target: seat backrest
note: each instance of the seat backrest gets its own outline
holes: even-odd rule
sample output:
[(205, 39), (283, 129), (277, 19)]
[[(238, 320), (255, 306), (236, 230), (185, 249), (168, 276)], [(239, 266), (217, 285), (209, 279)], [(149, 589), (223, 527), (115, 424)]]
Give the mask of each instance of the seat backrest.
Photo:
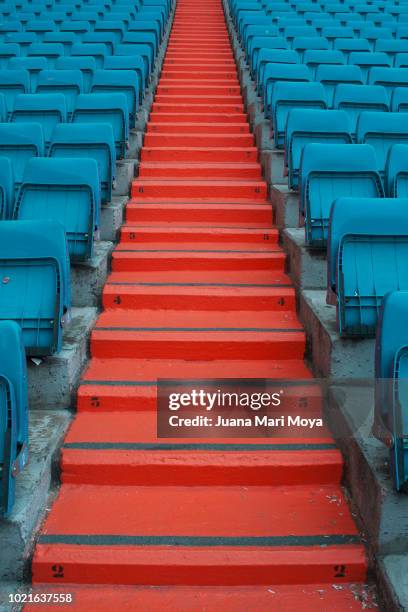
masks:
[(374, 67), (369, 70), (368, 83), (370, 84), (383, 85), (387, 90), (390, 96), (395, 87), (408, 87), (408, 68), (392, 68)]
[(350, 118), (353, 136), (356, 133), (357, 123), (360, 113), (365, 110), (388, 112), (389, 108), (388, 96), (384, 87), (372, 85), (359, 85), (340, 83), (335, 89), (333, 103), (333, 108), (343, 110), (347, 112)]
[(76, 34), (73, 32), (63, 32), (58, 31), (54, 32), (46, 32), (43, 37), (43, 43), (48, 43), (52, 44), (57, 43), (62, 44), (65, 54), (68, 54), (73, 44), (76, 42), (77, 38)]
[(113, 93), (111, 94), (83, 94), (78, 97), (72, 120), (75, 123), (110, 123), (112, 127), (114, 135), (116, 147), (116, 154), (119, 159), (124, 157), (129, 136), (129, 115), (126, 95), (122, 93)]
[(113, 54), (118, 41), (116, 36), (114, 32), (106, 31), (102, 31), (98, 32), (95, 31), (86, 33), (82, 37), (82, 43), (101, 43), (105, 45), (107, 49), (109, 55)]
[(333, 66), (327, 65), (321, 65), (316, 68), (315, 80), (324, 84), (328, 95), (329, 104), (332, 105), (334, 97), (334, 91), (336, 86), (340, 83), (346, 83), (363, 84), (364, 80), (362, 73), (359, 67), (355, 65), (337, 65)]
[(10, 114), (14, 104), (15, 97), (20, 93), (29, 93), (30, 89), (30, 76), (28, 70), (17, 70), (5, 69), (0, 71), (0, 93), (3, 93), (6, 105), (7, 112)]
[[(141, 55), (145, 64), (146, 75), (150, 75), (152, 69), (151, 62), (151, 51), (148, 45), (142, 44), (124, 44), (122, 43), (117, 45), (115, 52), (115, 56), (124, 56), (131, 55), (129, 56)], [(148, 81), (146, 80), (145, 86), (148, 86)]]
[(78, 261), (83, 261), (92, 257), (94, 231), (99, 227), (100, 207), (100, 188), (97, 163), (95, 159), (85, 158), (62, 158), (36, 158), (29, 161), (25, 169), (21, 186), (16, 198), (13, 214), (15, 220), (52, 219), (61, 223), (65, 228), (71, 260)]
[(304, 146), (310, 142), (314, 142), (340, 144), (351, 144), (352, 140), (350, 128), (350, 121), (348, 115), (344, 111), (338, 110), (294, 109), (289, 112), (286, 125), (285, 138), (285, 162), (288, 167), (288, 172), (289, 186), (295, 190), (298, 186), (298, 176), (302, 150)]
[(399, 143), (404, 144), (408, 143), (408, 123), (406, 119), (405, 113), (397, 113), (393, 112), (387, 113), (383, 113), (364, 111), (360, 114), (357, 124), (356, 136), (357, 142), (370, 144), (375, 148), (379, 169), (383, 173), (385, 168), (388, 152), (391, 146)]
[(133, 70), (96, 70), (91, 88), (91, 93), (125, 93), (128, 103), (130, 127), (134, 127), (135, 117), (139, 107), (139, 95), (137, 82)]
[(0, 157), (0, 220), (9, 219), (11, 214), (14, 201), (14, 182), (12, 166), (8, 157)]
[(320, 64), (337, 65), (344, 65), (346, 61), (344, 54), (338, 50), (323, 50), (309, 49), (304, 52), (303, 59), (303, 63), (308, 66), (311, 71), (313, 78), (315, 77), (316, 69)]
[(397, 144), (391, 147), (388, 154), (385, 176), (385, 183), (387, 194), (390, 197), (408, 198), (408, 140), (406, 144)]
[(406, 53), (397, 53), (394, 58), (394, 63), (395, 67), (406, 68), (408, 68), (408, 52), (404, 52)]
[(286, 120), (290, 110), (297, 107), (302, 108), (306, 108), (327, 109), (327, 101), (325, 89), (321, 83), (313, 82), (300, 83), (288, 81), (278, 81), (275, 85), (273, 90), (271, 104), (275, 146), (279, 148), (284, 146)]
[(51, 157), (78, 157), (93, 158), (97, 162), (100, 185), (102, 203), (106, 203), (111, 201), (112, 191), (112, 182), (115, 177), (116, 163), (116, 153), (114, 136), (112, 127), (110, 123), (74, 123), (72, 124), (61, 124), (56, 126), (53, 133), (48, 155)]
[(0, 68), (6, 68), (8, 64), (9, 59), (15, 57), (20, 57), (20, 46), (16, 43), (2, 43), (0, 46)]
[(274, 84), (279, 81), (306, 82), (311, 81), (311, 74), (308, 68), (303, 64), (270, 64), (272, 63), (266, 65), (263, 78), (264, 92), (264, 110), (266, 117), (271, 117), (271, 103), (273, 92)]
[[(401, 198), (388, 199), (368, 198), (339, 198), (333, 204), (329, 221), (328, 244), (328, 289), (341, 297), (342, 306), (349, 297), (349, 308), (355, 311), (355, 318), (351, 317), (347, 320), (340, 321), (340, 329), (345, 328), (345, 322), (348, 334), (353, 335), (353, 330), (360, 335), (374, 335), (382, 296), (396, 288), (403, 289), (408, 288), (408, 270), (403, 266), (398, 266), (398, 261), (404, 261), (408, 247), (408, 218), (407, 212), (408, 200)], [(360, 302), (360, 296), (366, 298), (366, 306)], [(347, 250), (347, 256), (344, 260), (345, 246)], [(352, 237), (357, 237), (354, 245)]]
[(23, 124), (7, 123), (2, 123), (0, 126), (0, 155), (9, 158), (13, 168), (13, 173), (16, 186), (20, 184), (26, 165), (31, 158), (44, 155), (44, 142), (42, 129), (40, 123), (27, 123)]
[(64, 46), (60, 43), (51, 43), (34, 43), (28, 47), (27, 52), (27, 57), (42, 57), (47, 58), (48, 62), (48, 67), (53, 68), (55, 64), (56, 59), (64, 55)]
[(16, 475), (28, 464), (28, 388), (26, 358), (20, 327), (13, 321), (0, 321), (0, 465), (0, 517), (8, 517), (11, 513), (15, 499), (15, 491)]
[(301, 36), (293, 39), (292, 44), (292, 49), (298, 52), (300, 60), (303, 61), (304, 53), (308, 50), (329, 50), (329, 44), (327, 40), (323, 38), (315, 36), (311, 37), (305, 37)]
[(363, 52), (370, 51), (370, 45), (366, 39), (350, 38), (336, 38), (333, 42), (333, 49), (342, 51), (347, 57), (353, 52)]
[(402, 87), (400, 88), (398, 87), (394, 89), (391, 100), (391, 110), (394, 112), (408, 112), (408, 88)]
[(75, 43), (71, 49), (71, 57), (78, 56), (90, 56), (94, 58), (97, 66), (97, 68), (102, 68), (104, 63), (105, 57), (109, 54), (108, 49), (106, 44), (100, 43)]
[(55, 68), (58, 70), (80, 70), (82, 74), (84, 91), (89, 92), (92, 82), (94, 74), (97, 68), (97, 66), (95, 58), (90, 56), (71, 56), (69, 57), (59, 57), (55, 63)]
[(38, 82), (36, 92), (39, 93), (50, 92), (54, 93), (58, 92), (64, 94), (66, 98), (68, 117), (70, 120), (76, 101), (76, 99), (84, 90), (83, 78), (81, 70), (44, 70), (39, 73), (38, 78)]
[(34, 120), (42, 126), (46, 149), (50, 141), (52, 132), (56, 125), (67, 120), (67, 113), (65, 97), (63, 94), (23, 94), (16, 97), (13, 111), (11, 115), (10, 121), (14, 123), (26, 123)]
[(138, 81), (139, 101), (141, 104), (143, 99), (144, 85), (147, 76), (144, 62), (142, 56), (138, 55), (133, 56), (106, 56), (104, 63), (104, 69), (109, 70), (132, 70), (136, 72)]
[(328, 144), (310, 143), (303, 148), (300, 166), (300, 213), (306, 220), (306, 241), (309, 246), (325, 248), (327, 244), (327, 228), (332, 204), (337, 198), (350, 196), (359, 197), (384, 197), (384, 192), (382, 182), (377, 167), (377, 162), (374, 149), (368, 145), (338, 144)]
[(382, 51), (386, 53), (392, 58), (398, 53), (404, 52), (408, 52), (408, 40), (400, 39), (392, 39), (391, 37), (389, 38), (378, 39), (375, 44), (375, 51)]
[(28, 355), (41, 356), (61, 350), (63, 319), (69, 314), (70, 304), (70, 272), (66, 238), (63, 226), (56, 222), (47, 219), (39, 221), (5, 221), (0, 224), (0, 271), (3, 281), (0, 285), (0, 319), (15, 320), (22, 329), (24, 345)]
[[(296, 51), (284, 48), (276, 48), (262, 47), (259, 51), (256, 64), (257, 68), (257, 83), (259, 92), (262, 93), (264, 85), (264, 75), (266, 67), (269, 63), (279, 64), (277, 63), (290, 64), (296, 64), (300, 60)], [(280, 41), (285, 39), (276, 39)]]
[(376, 52), (372, 51), (368, 52), (361, 52), (358, 51), (350, 53), (348, 61), (349, 65), (358, 65), (362, 72), (366, 83), (367, 82), (369, 70), (375, 66), (389, 67), (392, 65), (391, 60), (386, 53), (382, 52)]

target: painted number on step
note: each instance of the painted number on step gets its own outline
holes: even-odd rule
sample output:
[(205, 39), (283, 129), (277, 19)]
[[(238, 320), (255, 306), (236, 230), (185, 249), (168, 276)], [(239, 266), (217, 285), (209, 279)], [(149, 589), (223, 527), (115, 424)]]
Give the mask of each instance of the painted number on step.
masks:
[(338, 565), (334, 566), (334, 577), (337, 578), (344, 578), (346, 575), (346, 566), (344, 565)]
[(53, 578), (64, 578), (64, 567), (61, 565), (53, 565), (51, 569), (52, 569), (52, 574)]

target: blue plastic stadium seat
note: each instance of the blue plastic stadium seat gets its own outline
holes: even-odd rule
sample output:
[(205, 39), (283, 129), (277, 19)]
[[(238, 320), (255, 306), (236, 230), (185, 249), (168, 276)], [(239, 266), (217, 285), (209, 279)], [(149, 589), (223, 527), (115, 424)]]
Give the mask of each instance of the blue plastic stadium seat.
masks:
[(55, 64), (55, 69), (60, 70), (80, 70), (82, 74), (84, 93), (88, 93), (90, 90), (95, 72), (97, 69), (95, 58), (90, 56), (73, 56), (69, 57), (60, 57)]
[(315, 36), (313, 37), (297, 37), (293, 39), (292, 44), (292, 49), (298, 53), (300, 61), (303, 62), (304, 53), (309, 50), (314, 50), (329, 51), (329, 44), (327, 40), (320, 37)]
[(354, 39), (354, 33), (353, 29), (349, 27), (339, 26), (328, 26), (321, 29), (321, 36), (325, 38), (329, 41), (330, 48), (333, 48), (335, 40), (339, 38), (347, 38)]
[(408, 289), (408, 267), (400, 264), (408, 258), (408, 218), (407, 212), (408, 200), (401, 198), (388, 199), (362, 198), (339, 198), (333, 203), (329, 224), (328, 253), (328, 301), (332, 304), (333, 298), (337, 306), (337, 315), (340, 334), (344, 336), (359, 337), (374, 337), (379, 312), (383, 296), (390, 291)]
[(371, 46), (371, 50), (380, 51), (383, 49), (377, 49), (376, 44), (378, 40), (391, 39), (393, 36), (392, 29), (387, 27), (376, 27), (368, 23), (368, 24), (358, 29), (357, 33), (359, 37), (368, 40)]
[(36, 34), (29, 32), (11, 32), (5, 36), (4, 41), (5, 44), (18, 44), (20, 49), (20, 56), (25, 56), (27, 48), (32, 44), (37, 42), (37, 38)]
[(138, 87), (133, 70), (96, 70), (91, 88), (91, 93), (122, 93), (126, 95), (128, 105), (129, 117), (129, 124), (132, 129), (135, 125), (136, 114), (139, 109), (139, 101), (140, 97)]
[(43, 36), (46, 32), (51, 32), (56, 30), (55, 24), (53, 21), (37, 20), (32, 20), (27, 23), (25, 27), (25, 31), (29, 32), (33, 32), (37, 35), (39, 40), (41, 41)]
[(386, 165), (385, 182), (386, 191), (388, 197), (408, 198), (408, 144), (398, 144), (390, 148)]
[(279, 81), (275, 84), (273, 91), (271, 105), (275, 147), (282, 148), (285, 140), (285, 132), (287, 117), (291, 109), (296, 108), (306, 108), (327, 109), (327, 104), (326, 93), (322, 84), (314, 82), (308, 83), (302, 83)]
[(60, 32), (72, 32), (76, 34), (79, 43), (82, 39), (83, 34), (87, 33), (92, 29), (90, 24), (86, 21), (79, 21), (67, 20), (60, 24)]
[(258, 71), (259, 62), (261, 53), (263, 49), (280, 49), (287, 50), (288, 46), (286, 40), (281, 37), (270, 36), (272, 37), (262, 36), (257, 36), (252, 39), (251, 49), (250, 54), (250, 64), (252, 73), (255, 77)]
[(316, 50), (312, 49), (310, 50), (306, 50), (303, 56), (303, 63), (308, 66), (314, 80), (316, 74), (316, 70), (318, 66), (322, 64), (333, 65), (344, 65), (346, 62), (344, 55), (341, 51), (335, 50)]
[(116, 168), (116, 152), (113, 131), (112, 127), (110, 123), (91, 123), (87, 124), (83, 123), (79, 124), (61, 124), (55, 127), (52, 137), (49, 153), (49, 157), (78, 157), (93, 158), (97, 162), (101, 193), (101, 202), (104, 203), (110, 202), (112, 197), (112, 185), (115, 178)]
[(20, 56), (20, 46), (16, 43), (2, 43), (0, 46), (0, 69), (7, 68), (8, 62), (11, 58)]
[(370, 69), (374, 67), (391, 67), (391, 61), (387, 54), (382, 52), (372, 52), (354, 52), (350, 53), (348, 63), (351, 65), (355, 65), (359, 66), (362, 72), (364, 78), (364, 82), (367, 82)]
[(153, 46), (154, 55), (156, 55), (158, 48), (160, 44), (160, 29), (157, 22), (146, 20), (136, 20), (131, 23), (128, 30), (123, 37), (123, 41), (126, 42), (127, 37), (134, 34), (134, 41), (141, 35), (139, 42), (145, 42), (148, 44), (152, 44)]
[(38, 76), (37, 93), (63, 93), (66, 98), (67, 112), (69, 121), (71, 117), (76, 104), (77, 96), (84, 92), (83, 78), (80, 70), (45, 70), (40, 72)]
[(23, 94), (16, 97), (14, 108), (9, 121), (16, 123), (38, 122), (42, 126), (46, 151), (48, 148), (54, 127), (59, 123), (67, 121), (67, 112), (65, 98), (63, 94)]
[(125, 156), (129, 138), (129, 115), (126, 96), (122, 93), (118, 94), (83, 94), (78, 97), (76, 106), (72, 120), (75, 123), (110, 123), (112, 127), (115, 141), (117, 158), (124, 158)]
[[(128, 44), (122, 43), (117, 45), (115, 52), (115, 56), (124, 56), (129, 55), (133, 56), (137, 55), (141, 55), (145, 64), (146, 75), (150, 75), (153, 67), (152, 64), (153, 61), (151, 48), (147, 44), (130, 43)], [(149, 83), (146, 81), (146, 87)]]
[(87, 33), (82, 36), (82, 43), (85, 44), (91, 43), (92, 44), (105, 44), (108, 54), (108, 56), (113, 54), (117, 43), (117, 39), (114, 33), (107, 31), (97, 32), (93, 31)]
[(357, 125), (357, 129), (356, 138), (358, 143), (366, 143), (371, 145), (375, 148), (380, 173), (383, 175), (385, 169), (388, 152), (393, 145), (398, 144), (408, 144), (408, 124), (405, 113), (383, 113), (364, 111), (360, 115)]
[(13, 321), (2, 320), (0, 324), (0, 518), (10, 516), (15, 500), (15, 488), (16, 478), (28, 462), (28, 389), (26, 356), (22, 340), (22, 334), (19, 325)]
[(44, 155), (44, 147), (43, 132), (39, 123), (27, 123), (23, 124), (9, 123), (2, 123), (0, 126), (0, 156), (9, 158), (12, 165), (14, 178), (16, 188), (21, 182), (26, 165), (31, 158)]
[(77, 38), (75, 33), (71, 32), (61, 32), (57, 31), (55, 32), (48, 32), (44, 35), (43, 39), (43, 43), (47, 43), (53, 44), (57, 43), (62, 45), (64, 49), (64, 53), (67, 55), (75, 42)]
[(393, 90), (397, 87), (408, 87), (408, 68), (386, 68), (374, 67), (369, 72), (368, 83), (376, 85), (381, 85), (385, 87), (391, 97)]
[(23, 26), (21, 22), (17, 21), (13, 21), (9, 20), (11, 21), (6, 21), (2, 23), (0, 23), (0, 41), (5, 42), (5, 39), (8, 34), (16, 32), (22, 32), (23, 30)]
[(39, 221), (3, 221), (0, 225), (0, 273), (3, 281), (0, 285), (0, 320), (14, 320), (22, 328), (23, 342), (28, 355), (37, 356), (49, 355), (61, 350), (62, 340), (62, 327), (69, 318), (70, 301), (70, 272), (67, 245), (63, 226), (57, 222), (46, 219)]
[(402, 87), (404, 88), (395, 88), (392, 96), (391, 105), (391, 110), (394, 112), (408, 112), (408, 88)]
[(316, 248), (326, 248), (327, 242), (327, 230), (331, 207), (336, 198), (349, 196), (358, 197), (384, 197), (384, 192), (380, 176), (377, 169), (377, 162), (374, 149), (368, 145), (321, 144), (317, 143), (310, 143), (303, 148), (301, 160), (299, 181), (300, 187), (300, 214), (305, 220), (305, 235), (307, 245)]
[(30, 83), (30, 87), (29, 91), (34, 92), (36, 88), (38, 80), (38, 75), (40, 71), (48, 68), (48, 60), (44, 57), (16, 57), (9, 60), (8, 68), (12, 70), (25, 70), (29, 73)]
[(27, 50), (27, 57), (42, 57), (47, 59), (48, 63), (48, 68), (53, 68), (58, 57), (64, 56), (64, 48), (62, 44), (58, 43), (33, 43)]
[(388, 94), (383, 86), (367, 85), (340, 84), (336, 87), (334, 95), (333, 108), (346, 111), (350, 118), (351, 131), (354, 139), (356, 135), (357, 123), (359, 116), (362, 111), (378, 111), (389, 112)]
[(291, 45), (296, 38), (303, 37), (311, 38), (312, 37), (320, 37), (317, 31), (314, 27), (306, 25), (300, 26), (302, 25), (291, 25), (284, 28), (283, 35), (287, 39)]
[(375, 51), (381, 51), (387, 53), (393, 63), (395, 54), (403, 52), (408, 52), (408, 40), (400, 39), (385, 38), (383, 39), (378, 39), (375, 44)]
[(299, 59), (297, 53), (293, 50), (282, 48), (261, 48), (258, 55), (256, 67), (257, 74), (256, 78), (258, 91), (261, 96), (264, 90), (264, 78), (265, 70), (268, 64), (297, 64)]
[(14, 202), (14, 183), (12, 166), (8, 157), (0, 157), (0, 220), (9, 219), (11, 214), (12, 209)]
[(71, 57), (78, 56), (89, 56), (94, 58), (97, 66), (97, 68), (102, 68), (104, 63), (105, 58), (108, 54), (108, 49), (106, 45), (102, 43), (75, 43), (72, 48), (70, 53)]
[(267, 42), (269, 38), (275, 38), (279, 36), (279, 32), (277, 26), (273, 24), (267, 25), (252, 25), (247, 28), (245, 38), (245, 49), (246, 55), (249, 59), (251, 63), (252, 59), (252, 53), (255, 45), (258, 49), (262, 47), (262, 42)]
[(135, 72), (137, 76), (139, 96), (139, 102), (142, 103), (146, 79), (147, 75), (145, 65), (142, 56), (138, 55), (132, 56), (106, 56), (104, 64), (104, 69), (109, 70), (131, 70)]
[(311, 75), (309, 69), (303, 64), (267, 64), (263, 76), (263, 89), (264, 93), (263, 97), (265, 117), (271, 118), (271, 106), (274, 86), (276, 82), (280, 81), (303, 82), (307, 82), (311, 80)]
[(354, 65), (343, 65), (339, 66), (325, 65), (319, 65), (316, 70), (315, 80), (323, 83), (326, 88), (329, 106), (332, 106), (334, 97), (335, 88), (340, 83), (349, 83), (358, 85), (362, 85), (364, 81), (362, 73), (359, 67)]
[(302, 109), (294, 109), (289, 112), (286, 126), (285, 141), (285, 162), (288, 168), (288, 179), (289, 187), (293, 189), (297, 189), (301, 155), (304, 146), (311, 142), (339, 144), (351, 144), (352, 140), (349, 117), (344, 111), (330, 110)]
[[(122, 20), (114, 20), (110, 21), (106, 20), (100, 21), (95, 24), (94, 33), (106, 33), (113, 34), (115, 38), (115, 43), (118, 44), (122, 41), (126, 28)], [(85, 35), (89, 37), (89, 34)], [(85, 40), (85, 37), (82, 38)]]
[(406, 53), (397, 53), (394, 59), (394, 63), (395, 67), (404, 68), (408, 68), (408, 52)]
[(30, 92), (30, 76), (27, 70), (11, 70), (5, 69), (0, 71), (0, 91), (4, 96), (8, 116), (12, 111), (15, 98), (18, 94)]
[(93, 159), (80, 158), (34, 158), (29, 161), (24, 172), (22, 184), (16, 198), (13, 214), (15, 220), (52, 219), (61, 223), (65, 229), (67, 236), (69, 252), (72, 261), (83, 261), (92, 257), (93, 251), (94, 232), (99, 227), (100, 207), (100, 188), (97, 162)]
[(406, 321), (408, 313), (408, 291), (391, 291), (384, 296), (381, 307), (378, 324), (375, 351), (375, 418), (373, 431), (378, 438), (389, 446), (390, 454), (390, 470), (396, 491), (408, 492), (408, 407), (407, 403), (408, 363), (408, 339)]
[(370, 46), (367, 40), (359, 38), (336, 38), (333, 42), (333, 49), (342, 51), (347, 58), (349, 57), (352, 52), (366, 52), (370, 51)]

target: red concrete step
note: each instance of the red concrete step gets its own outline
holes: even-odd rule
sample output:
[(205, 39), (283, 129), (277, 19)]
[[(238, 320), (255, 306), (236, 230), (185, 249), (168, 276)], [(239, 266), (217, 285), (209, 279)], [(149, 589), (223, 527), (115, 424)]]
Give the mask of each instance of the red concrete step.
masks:
[(188, 70), (187, 67), (167, 69), (165, 73), (162, 74), (162, 80), (173, 79), (182, 79), (187, 81), (192, 80), (199, 80), (227, 81), (229, 82), (234, 81), (238, 82), (237, 79), (236, 71), (232, 69), (228, 70), (227, 69), (215, 71), (206, 66), (201, 69), (201, 68), (196, 71)]
[(170, 102), (166, 103), (160, 103), (154, 102), (152, 106), (152, 112), (178, 113), (180, 117), (184, 117), (184, 113), (221, 113), (243, 113), (243, 103), (221, 104), (198, 103), (196, 104), (178, 104)]
[(280, 250), (263, 252), (253, 248), (231, 251), (220, 249), (222, 248), (206, 250), (203, 244), (201, 250), (192, 250), (171, 248), (164, 249), (162, 244), (161, 250), (133, 247), (127, 250), (116, 249), (112, 255), (112, 271), (130, 271), (201, 270), (283, 270), (285, 263), (285, 254)]
[(150, 121), (147, 126), (147, 133), (174, 134), (195, 134), (200, 133), (207, 134), (210, 132), (213, 134), (250, 134), (249, 125), (246, 123), (217, 123), (213, 122), (209, 123), (201, 122), (189, 122), (186, 118), (184, 122), (170, 123), (157, 123)]
[(103, 308), (130, 309), (155, 309), (190, 310), (248, 311), (273, 310), (289, 312), (295, 308), (295, 299), (294, 290), (288, 285), (289, 279), (284, 279), (282, 274), (277, 278), (269, 278), (263, 285), (249, 282), (245, 283), (245, 278), (235, 284), (218, 282), (216, 278), (206, 283), (198, 281), (185, 282), (164, 275), (161, 280), (145, 282), (137, 274), (113, 273), (109, 278), (103, 292)]
[(246, 118), (240, 113), (203, 113), (197, 112), (183, 113), (183, 117), (178, 113), (168, 113), (155, 111), (150, 114), (150, 120), (152, 124), (175, 123), (179, 122), (180, 123), (186, 122), (193, 123), (198, 123), (202, 122), (209, 123), (222, 123), (224, 124), (229, 123), (246, 125)]
[(214, 74), (222, 72), (227, 72), (237, 77), (237, 68), (235, 63), (232, 59), (230, 60), (224, 59), (219, 61), (215, 60), (204, 60), (195, 62), (188, 59), (183, 62), (174, 60), (166, 60), (165, 58), (163, 65), (163, 73), (171, 73), (181, 71), (193, 71), (193, 66), (198, 70), (204, 70)]
[[(341, 489), (338, 485), (271, 486), (251, 486), (207, 487), (159, 486), (137, 487), (64, 484), (39, 538), (33, 561), (33, 582), (170, 585), (243, 585), (270, 584), (272, 575), (274, 581), (281, 584), (364, 581), (367, 569), (366, 557)], [(55, 566), (64, 568), (57, 579)]]
[(207, 146), (185, 146), (181, 147), (173, 146), (144, 146), (141, 152), (141, 161), (157, 162), (161, 161), (180, 162), (247, 162), (249, 161), (256, 162), (258, 153), (256, 146), (237, 147), (237, 146), (213, 148), (212, 144)]
[(80, 413), (70, 428), (62, 450), (62, 478), (64, 483), (77, 484), (122, 485), (211, 485), (216, 486), (253, 485), (295, 485), (339, 483), (342, 475), (342, 458), (331, 437), (301, 440), (261, 438), (243, 438), (208, 440), (201, 438), (157, 438), (157, 423), (154, 411), (128, 413), (102, 412), (98, 414), (87, 412)]
[(148, 359), (101, 359), (93, 358), (83, 376), (78, 393), (77, 409), (88, 411), (133, 411), (156, 410), (157, 396), (156, 384), (158, 379), (190, 379), (255, 378), (308, 380), (312, 375), (303, 360), (227, 360), (197, 361)]
[(266, 201), (267, 190), (266, 183), (261, 180), (217, 180), (188, 180), (176, 179), (172, 180), (158, 179), (146, 179), (138, 178), (132, 182), (131, 194), (132, 198), (137, 198), (139, 202), (144, 198), (165, 198), (169, 200), (173, 198), (225, 198), (231, 200), (245, 198), (252, 199), (255, 201)]
[(128, 224), (121, 227), (121, 244), (132, 243), (157, 243), (161, 242), (170, 243), (201, 243), (205, 242), (220, 243), (228, 243), (235, 242), (243, 244), (274, 244), (278, 243), (279, 233), (277, 229), (269, 229), (271, 230), (243, 228), (243, 229), (217, 227), (203, 228), (196, 228), (192, 227), (186, 228), (178, 228), (164, 226), (159, 228), (150, 226), (132, 225)]
[(91, 340), (91, 356), (102, 358), (130, 358), (142, 355), (146, 358), (206, 360), (215, 359), (221, 354), (224, 358), (237, 359), (244, 353), (247, 359), (299, 359), (303, 357), (305, 346), (305, 336), (299, 323), (286, 312), (257, 311), (256, 323), (252, 311), (206, 311), (194, 310), (139, 310), (135, 312), (108, 311), (101, 314), (92, 333)]
[(232, 96), (240, 96), (240, 86), (238, 85), (229, 84), (225, 85), (219, 84), (214, 85), (210, 80), (207, 85), (205, 82), (196, 83), (198, 82), (182, 84), (159, 85), (157, 89), (156, 99), (164, 95), (171, 95), (206, 96), (210, 97), (217, 96), (223, 96), (227, 97)]
[[(70, 604), (70, 610), (77, 612), (88, 612), (92, 610), (100, 612), (110, 612), (114, 609), (123, 610), (133, 610), (136, 601), (140, 611), (151, 612), (162, 610), (169, 612), (196, 612), (222, 610), (226, 612), (248, 612), (248, 610), (264, 610), (270, 612), (315, 612), (322, 609), (322, 600), (327, 610), (339, 612), (361, 612), (361, 602), (367, 602), (368, 609), (377, 607), (372, 587), (364, 584), (355, 584), (329, 585), (325, 584), (301, 585), (272, 585), (249, 587), (183, 587), (165, 587), (101, 585), (59, 586), (44, 584), (33, 588), (33, 594), (54, 593), (60, 594), (71, 593), (75, 603)], [(27, 604), (23, 610), (30, 612), (59, 612), (61, 607), (47, 604)]]
[(140, 202), (136, 203), (128, 203), (126, 210), (126, 218), (128, 223), (150, 223), (161, 226), (167, 224), (198, 227), (216, 224), (228, 223), (231, 227), (264, 227), (269, 228), (272, 224), (273, 211), (271, 206), (267, 204), (219, 204), (215, 206), (210, 206), (204, 203), (176, 203), (163, 205), (156, 203)]
[(142, 162), (139, 166), (139, 177), (144, 178), (193, 178), (197, 179), (204, 178), (222, 179), (225, 178), (257, 179), (261, 181), (262, 177), (260, 165), (256, 163), (216, 163), (160, 162), (148, 163), (150, 162)]
[(190, 147), (218, 147), (222, 148), (237, 147), (243, 148), (253, 146), (254, 142), (254, 138), (252, 134), (221, 134), (191, 132), (187, 134), (170, 134), (155, 132), (157, 133), (146, 133), (144, 143), (146, 147), (175, 147), (179, 148)]

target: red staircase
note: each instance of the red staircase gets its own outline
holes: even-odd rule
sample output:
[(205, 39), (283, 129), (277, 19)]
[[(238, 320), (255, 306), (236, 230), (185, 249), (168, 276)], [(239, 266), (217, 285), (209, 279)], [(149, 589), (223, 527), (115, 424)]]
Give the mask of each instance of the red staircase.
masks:
[(303, 359), (306, 338), (296, 317), (294, 289), (285, 273), (285, 255), (280, 248), (252, 136), (247, 123), (220, 0), (179, 0), (163, 71), (147, 129), (138, 178), (134, 182), (120, 243), (113, 254), (112, 271), (104, 290), (103, 309), (91, 338), (92, 358), (78, 393), (78, 412), (62, 450), (62, 487), (41, 532), (33, 560), (33, 584), (40, 589), (75, 593), (74, 610), (203, 610), (243, 611), (252, 610), (361, 610), (367, 603), (365, 553), (341, 487), (342, 458), (329, 435), (321, 440), (223, 439), (158, 440), (156, 436), (155, 383), (158, 378), (311, 378)]

